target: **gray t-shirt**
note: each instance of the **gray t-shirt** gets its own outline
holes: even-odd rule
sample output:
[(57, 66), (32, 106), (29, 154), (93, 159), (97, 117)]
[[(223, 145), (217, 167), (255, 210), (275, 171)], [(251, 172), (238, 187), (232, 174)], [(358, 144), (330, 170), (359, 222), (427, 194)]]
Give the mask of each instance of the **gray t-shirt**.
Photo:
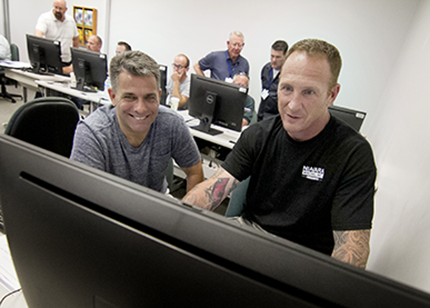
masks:
[(200, 153), (183, 119), (175, 112), (164, 106), (160, 106), (157, 118), (151, 126), (149, 133), (141, 145), (137, 149), (130, 145), (120, 128), (116, 114), (116, 108), (111, 105), (106, 105), (98, 109), (84, 120), (80, 121), (76, 129), (71, 159), (110, 173), (152, 189), (165, 193), (167, 189), (167, 182), (165, 178), (165, 172), (172, 157), (180, 167), (185, 168), (190, 167), (198, 163), (200, 159)]

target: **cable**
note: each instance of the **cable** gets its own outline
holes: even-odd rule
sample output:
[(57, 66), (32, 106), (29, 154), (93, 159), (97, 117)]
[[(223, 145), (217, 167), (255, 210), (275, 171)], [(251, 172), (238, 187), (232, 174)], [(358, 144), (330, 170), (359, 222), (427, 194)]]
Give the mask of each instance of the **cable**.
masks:
[(0, 302), (0, 307), (6, 299), (8, 297), (16, 293), (21, 291), (22, 289), (20, 288), (18, 289), (13, 291), (7, 294), (2, 298)]

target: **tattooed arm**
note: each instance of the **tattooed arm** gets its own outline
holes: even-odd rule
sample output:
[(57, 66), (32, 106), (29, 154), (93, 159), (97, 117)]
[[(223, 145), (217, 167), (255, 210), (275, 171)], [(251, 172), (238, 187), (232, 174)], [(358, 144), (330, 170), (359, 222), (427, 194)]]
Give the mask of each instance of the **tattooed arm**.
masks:
[(370, 251), (369, 243), (370, 235), (370, 230), (352, 230), (350, 231), (333, 231), (333, 233), (335, 244), (332, 255), (334, 258), (341, 261), (358, 267), (365, 268), (367, 263), (368, 258)]
[(223, 168), (219, 168), (218, 170), (212, 177), (196, 186), (190, 191), (188, 192), (182, 200), (190, 204), (210, 210), (214, 210), (229, 194), (236, 187), (239, 182), (230, 174), (225, 170)]

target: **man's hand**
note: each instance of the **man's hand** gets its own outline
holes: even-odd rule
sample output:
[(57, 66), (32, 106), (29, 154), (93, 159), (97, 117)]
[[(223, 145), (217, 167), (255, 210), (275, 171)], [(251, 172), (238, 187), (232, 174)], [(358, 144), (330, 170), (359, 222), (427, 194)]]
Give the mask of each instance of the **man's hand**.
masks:
[(178, 74), (178, 72), (174, 71), (171, 76), (171, 78), (173, 82), (178, 82), (178, 84), (181, 78), (182, 78), (183, 74)]

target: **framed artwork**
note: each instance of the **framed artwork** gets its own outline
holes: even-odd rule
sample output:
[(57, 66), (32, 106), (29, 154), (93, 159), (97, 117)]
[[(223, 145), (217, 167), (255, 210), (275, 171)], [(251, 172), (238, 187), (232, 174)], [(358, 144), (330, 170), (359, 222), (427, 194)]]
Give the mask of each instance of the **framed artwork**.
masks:
[(97, 34), (97, 9), (79, 6), (73, 6), (73, 14), (77, 27), (79, 34), (79, 38), (80, 38), (79, 42), (80, 46), (87, 46), (88, 37), (93, 34)]

